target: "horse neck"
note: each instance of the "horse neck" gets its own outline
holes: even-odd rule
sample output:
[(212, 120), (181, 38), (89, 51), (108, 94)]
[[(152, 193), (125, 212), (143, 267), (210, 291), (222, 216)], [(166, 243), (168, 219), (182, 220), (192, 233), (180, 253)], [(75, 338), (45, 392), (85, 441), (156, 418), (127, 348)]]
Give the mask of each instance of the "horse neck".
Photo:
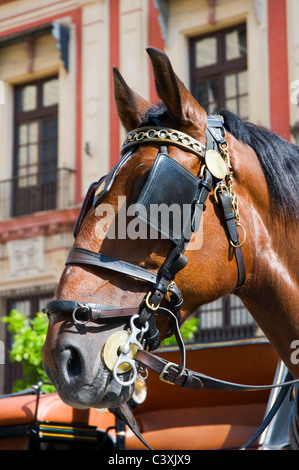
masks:
[(299, 339), (299, 269), (296, 262), (299, 252), (294, 234), (298, 233), (299, 224), (292, 220), (288, 222), (288, 218), (270, 218), (267, 225), (256, 217), (255, 221), (256, 225), (251, 228), (255, 234), (255, 247), (253, 269), (250, 275), (249, 285), (244, 290), (240, 297), (252, 315), (280, 356), (295, 376), (299, 378), (299, 366), (291, 362), (292, 351), (291, 346), (293, 342)]
[(246, 152), (241, 144), (236, 144), (235, 158), (231, 159), (236, 172), (235, 191), (238, 196), (241, 220), (247, 231), (247, 240), (243, 248), (245, 259), (247, 275), (247, 280), (244, 286), (238, 291), (238, 295), (294, 376), (299, 377), (299, 366), (291, 363), (291, 346), (292, 342), (299, 339), (299, 267), (297, 262), (299, 251), (296, 235), (298, 231), (299, 221), (294, 216), (282, 213), (273, 207), (270, 197), (269, 190), (256, 154), (247, 147)]
[(260, 304), (266, 303), (268, 309), (270, 305), (279, 306), (283, 311), (290, 310), (288, 311), (298, 310), (298, 306), (294, 301), (299, 292), (299, 268), (296, 259), (298, 260), (299, 250), (296, 244), (294, 222), (291, 223), (287, 229), (282, 219), (280, 224), (272, 219), (267, 228), (262, 220), (254, 217), (255, 223), (251, 229), (254, 233), (255, 243), (254, 250), (252, 254), (253, 260), (248, 290), (248, 294)]
[(295, 262), (299, 253), (297, 238), (299, 218), (289, 213), (284, 213), (273, 204), (267, 183), (257, 156), (251, 148), (231, 138), (230, 144), (232, 148), (231, 159), (234, 175), (235, 192), (239, 201), (241, 223), (245, 226), (247, 233), (247, 240), (244, 246), (244, 253), (246, 257), (246, 265), (250, 277), (249, 286), (251, 291), (251, 296), (256, 292), (267, 289), (275, 297), (274, 293), (287, 288), (294, 291), (298, 290), (299, 274), (299, 265)]

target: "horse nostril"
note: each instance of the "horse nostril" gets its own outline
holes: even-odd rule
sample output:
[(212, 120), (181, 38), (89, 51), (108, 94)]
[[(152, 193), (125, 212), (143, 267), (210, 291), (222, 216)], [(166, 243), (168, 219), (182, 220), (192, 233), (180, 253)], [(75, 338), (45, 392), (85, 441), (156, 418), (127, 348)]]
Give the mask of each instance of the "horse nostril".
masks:
[(70, 355), (67, 361), (66, 367), (68, 374), (70, 378), (76, 377), (81, 374), (82, 368), (82, 362), (79, 354), (77, 350), (73, 348), (70, 348), (69, 351)]
[(83, 378), (84, 372), (84, 362), (79, 350), (72, 346), (68, 345), (61, 351), (60, 356), (61, 370), (66, 381), (69, 382), (75, 380), (79, 381)]

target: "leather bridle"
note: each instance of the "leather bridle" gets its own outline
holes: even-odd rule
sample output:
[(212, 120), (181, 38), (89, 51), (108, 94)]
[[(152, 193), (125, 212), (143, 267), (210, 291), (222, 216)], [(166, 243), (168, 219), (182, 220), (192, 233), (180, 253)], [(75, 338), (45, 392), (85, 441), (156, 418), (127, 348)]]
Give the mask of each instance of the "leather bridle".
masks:
[[(160, 315), (167, 316), (170, 320), (172, 325), (171, 332), (175, 334), (181, 351), (181, 361), (177, 379), (183, 375), (185, 368), (185, 348), (179, 332), (181, 321), (181, 316), (180, 312), (183, 301), (182, 295), (174, 281), (176, 274), (184, 268), (188, 261), (184, 254), (188, 241), (183, 233), (181, 238), (177, 240), (157, 274), (135, 265), (80, 247), (71, 247), (65, 265), (86, 265), (111, 270), (150, 283), (151, 287), (140, 306), (127, 308), (122, 308), (69, 300), (56, 300), (48, 302), (46, 309), (48, 315), (54, 312), (71, 313), (75, 323), (85, 324), (90, 321), (102, 322), (124, 318), (134, 317), (134, 326), (140, 330), (146, 326), (148, 330), (144, 333), (143, 340), (147, 351), (156, 350), (160, 343), (160, 336), (156, 326), (155, 316)], [(92, 185), (94, 195), (93, 207), (97, 207), (109, 191), (119, 169), (133, 154), (136, 146), (152, 142), (161, 144), (160, 154), (168, 155), (167, 149), (168, 145), (175, 145), (183, 150), (195, 154), (202, 162), (208, 150), (212, 150), (218, 154), (219, 158), (223, 160), (222, 147), (227, 148), (227, 143), (224, 137), (225, 132), (220, 117), (208, 117), (208, 124), (206, 134), (206, 147), (191, 137), (181, 132), (163, 127), (157, 118), (143, 126), (129, 133), (122, 148), (123, 156), (118, 164), (103, 181)], [(202, 165), (200, 177), (196, 179), (197, 187), (193, 198), (190, 202), (191, 233), (199, 229), (201, 215), (205, 207), (206, 200), (213, 187), (215, 196), (222, 207), (229, 236), (234, 248), (238, 269), (237, 289), (244, 283), (246, 275), (244, 260), (239, 240), (235, 217), (229, 191), (222, 181), (214, 176), (207, 165)], [(166, 306), (161, 306), (163, 299), (167, 299)], [(166, 375), (166, 369), (163, 374), (159, 374), (164, 380)], [(159, 185), (163, 188), (163, 181), (158, 181)], [(89, 192), (86, 198), (91, 198)], [(85, 201), (83, 208), (87, 205)]]
[[(182, 294), (175, 283), (175, 277), (186, 265), (188, 261), (184, 253), (189, 241), (184, 234), (177, 240), (157, 274), (135, 265), (80, 247), (72, 246), (65, 265), (86, 265), (111, 270), (143, 281), (151, 285), (150, 289), (139, 306), (133, 307), (121, 307), (70, 300), (53, 300), (47, 303), (45, 311), (49, 315), (56, 312), (71, 314), (74, 322), (78, 324), (85, 324), (89, 322), (114, 322), (123, 319), (130, 322), (129, 336), (127, 341), (120, 349), (119, 357), (113, 368), (113, 377), (125, 386), (133, 384), (140, 369), (148, 368), (158, 373), (161, 380), (187, 388), (198, 389), (203, 387), (220, 390), (259, 390), (282, 386), (278, 384), (270, 386), (248, 386), (222, 381), (187, 369), (185, 348), (180, 332), (181, 317), (180, 312), (183, 302)], [(206, 134), (206, 146), (182, 132), (163, 127), (159, 117), (154, 118), (149, 122), (129, 133), (122, 148), (123, 155), (118, 164), (107, 177), (91, 185), (81, 211), (75, 232), (77, 233), (84, 217), (90, 208), (90, 200), (93, 207), (97, 207), (108, 193), (121, 167), (132, 157), (137, 146), (150, 143), (159, 143), (160, 147), (159, 155), (169, 157), (167, 149), (172, 144), (186, 152), (190, 152), (198, 157), (202, 163), (194, 200), (190, 201), (191, 232), (196, 232), (199, 227), (201, 215), (205, 208), (206, 199), (213, 189), (216, 202), (221, 206), (230, 243), (233, 247), (238, 269), (237, 290), (244, 284), (246, 277), (245, 264), (241, 248), (246, 238), (240, 244), (237, 226), (241, 226), (246, 234), (245, 230), (239, 221), (239, 210), (236, 196), (233, 189), (232, 171), (223, 124), (220, 116), (209, 116)], [(174, 364), (163, 359), (152, 353), (160, 344), (160, 337), (155, 318), (160, 315), (168, 317), (171, 323), (171, 333), (176, 337), (180, 352), (180, 365)], [(111, 411), (127, 423), (138, 437), (149, 447), (142, 438), (135, 421), (127, 405), (127, 403)], [(123, 381), (117, 372), (119, 364), (128, 363), (133, 368), (133, 377), (127, 381)], [(206, 158), (208, 151), (214, 151), (216, 169)], [(217, 172), (217, 165), (224, 160), (226, 167), (225, 175)], [(128, 356), (132, 343), (139, 350), (133, 359)], [(295, 381), (290, 380), (283, 385), (290, 387)]]

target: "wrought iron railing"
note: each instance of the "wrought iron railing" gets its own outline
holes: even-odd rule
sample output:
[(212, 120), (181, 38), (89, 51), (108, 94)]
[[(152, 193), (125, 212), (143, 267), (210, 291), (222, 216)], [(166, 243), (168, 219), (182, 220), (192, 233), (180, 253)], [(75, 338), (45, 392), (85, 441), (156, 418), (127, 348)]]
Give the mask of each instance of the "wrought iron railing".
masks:
[(236, 325), (229, 325), (209, 328), (199, 329), (195, 337), (195, 342), (201, 343), (205, 343), (230, 341), (253, 338), (257, 337), (262, 336), (255, 323), (246, 323), (248, 324)]
[(253, 318), (238, 297), (230, 295), (217, 300), (200, 308), (200, 309), (197, 315), (199, 319), (199, 328), (194, 338), (195, 342), (206, 343), (222, 341), (228, 341), (253, 338), (264, 336), (260, 329), (258, 327)]
[(231, 295), (219, 299), (200, 308), (196, 315), (198, 319), (198, 328), (192, 338), (191, 343), (206, 343), (229, 342), (239, 340), (260, 338), (265, 336), (241, 301), (235, 296)]
[(75, 170), (67, 168), (61, 168), (50, 171), (21, 175), (6, 180), (0, 181), (0, 220), (4, 220), (13, 217), (32, 214), (36, 212), (55, 209), (62, 209), (70, 206), (74, 204), (74, 178)]

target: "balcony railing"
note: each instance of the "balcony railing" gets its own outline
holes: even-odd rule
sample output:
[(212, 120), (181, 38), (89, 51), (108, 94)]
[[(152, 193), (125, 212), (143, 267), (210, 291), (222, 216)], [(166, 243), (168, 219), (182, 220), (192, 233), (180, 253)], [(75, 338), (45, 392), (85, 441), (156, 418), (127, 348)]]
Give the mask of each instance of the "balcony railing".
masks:
[(74, 204), (74, 186), (75, 182), (74, 178), (75, 170), (64, 168), (60, 168), (49, 172), (27, 174), (6, 180), (0, 181), (0, 220), (4, 220), (13, 217), (32, 214), (36, 212), (49, 210), (66, 208)]
[(201, 307), (196, 315), (199, 321), (198, 326), (198, 330), (193, 337), (192, 342), (199, 343), (208, 343), (227, 342), (246, 339), (253, 339), (264, 337), (263, 333), (257, 325), (252, 317), (239, 298), (233, 295), (229, 295)]

